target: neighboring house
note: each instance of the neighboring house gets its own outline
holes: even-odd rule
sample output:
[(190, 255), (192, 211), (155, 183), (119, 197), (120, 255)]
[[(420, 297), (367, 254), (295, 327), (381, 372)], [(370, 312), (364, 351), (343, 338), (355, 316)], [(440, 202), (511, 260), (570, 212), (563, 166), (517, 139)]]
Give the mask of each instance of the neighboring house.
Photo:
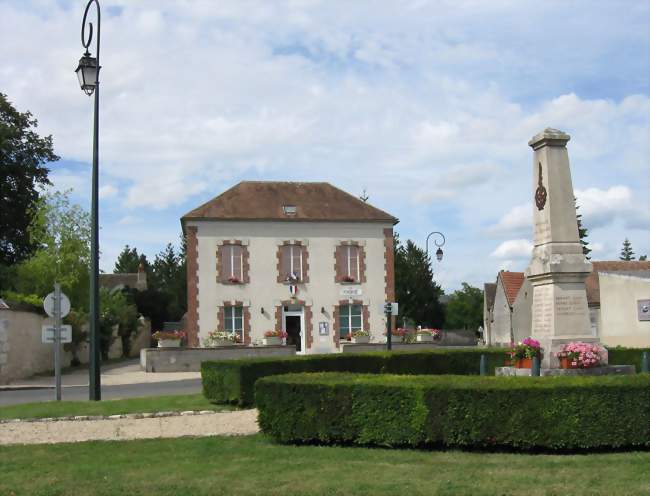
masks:
[(585, 282), (592, 326), (595, 335), (599, 336), (603, 344), (610, 346), (650, 347), (650, 320), (642, 320), (641, 301), (650, 299), (650, 261), (592, 261), (593, 271)]
[[(598, 336), (603, 344), (610, 346), (650, 347), (650, 320), (645, 320), (641, 317), (640, 310), (647, 300), (650, 305), (650, 261), (592, 261), (593, 270), (585, 282), (592, 331), (593, 336)], [(509, 324), (512, 330), (514, 341), (520, 341), (531, 334), (532, 322), (532, 287), (529, 281), (519, 273), (500, 272), (497, 281), (496, 293), (492, 309), (492, 319), (491, 326), (492, 344), (503, 344)], [(513, 291), (517, 288), (516, 296), (510, 307), (510, 324), (508, 320), (506, 302), (511, 300), (505, 296), (509, 287), (511, 297)], [(486, 284), (485, 308), (490, 310)], [(519, 277), (523, 280), (517, 289)]]
[(143, 266), (141, 264), (137, 273), (99, 274), (99, 284), (100, 288), (105, 288), (111, 291), (120, 290), (127, 288), (136, 289), (142, 291), (147, 290), (147, 276)]
[(370, 331), (373, 341), (382, 341), (386, 320), (381, 308), (384, 301), (394, 301), (393, 226), (398, 222), (396, 218), (327, 183), (263, 182), (242, 182), (182, 217), (181, 222), (187, 241), (188, 304), (186, 329), (190, 346), (198, 346), (211, 331), (220, 330), (235, 334), (244, 344), (259, 344), (267, 330), (283, 330), (288, 333), (287, 344), (295, 346), (301, 353), (332, 352), (340, 350), (340, 340), (347, 338), (354, 329)]
[(494, 302), (497, 287), (496, 283), (484, 283), (484, 296), (483, 319), (483, 327), (484, 329), (483, 340), (486, 345), (491, 345), (493, 316)]
[(524, 272), (512, 272), (503, 270), (498, 273), (497, 277), (496, 286), (492, 308), (492, 321), (490, 327), (490, 332), (487, 341), (489, 345), (508, 345), (514, 340), (513, 319), (513, 307), (518, 293), (524, 281)]

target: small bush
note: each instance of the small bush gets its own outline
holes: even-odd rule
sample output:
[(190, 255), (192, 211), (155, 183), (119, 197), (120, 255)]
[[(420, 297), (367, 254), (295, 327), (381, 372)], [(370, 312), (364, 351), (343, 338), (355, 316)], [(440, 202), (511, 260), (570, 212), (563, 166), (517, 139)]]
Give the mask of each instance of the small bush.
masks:
[(565, 450), (631, 447), (650, 447), (650, 375), (625, 376), (529, 378), (513, 377), (411, 376), (328, 373), (287, 374), (264, 378), (256, 382), (256, 401), (259, 411), (259, 423), (262, 431), (282, 442), (346, 443), (414, 447), (433, 445), (461, 447), (508, 447), (520, 449), (542, 449)]
[(650, 353), (650, 348), (631, 348), (616, 347), (612, 348), (608, 348), (608, 356), (609, 364), (614, 365), (635, 365), (638, 374), (641, 370), (641, 366), (642, 354), (644, 351)]
[(254, 385), (259, 378), (273, 375), (304, 372), (338, 372), (408, 374), (440, 374), (479, 375), (480, 354), (486, 354), (489, 374), (494, 375), (494, 367), (503, 366), (506, 355), (503, 348), (481, 349), (445, 349), (410, 352), (378, 352), (351, 354), (334, 354), (279, 358), (259, 358), (202, 362), (201, 369), (203, 391), (206, 398), (217, 403), (237, 403), (242, 406), (254, 405)]

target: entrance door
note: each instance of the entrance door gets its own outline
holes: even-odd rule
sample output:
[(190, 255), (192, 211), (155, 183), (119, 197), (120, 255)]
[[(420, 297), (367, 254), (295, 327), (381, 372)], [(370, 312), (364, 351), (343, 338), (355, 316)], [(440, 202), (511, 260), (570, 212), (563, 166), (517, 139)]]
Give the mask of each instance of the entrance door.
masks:
[(283, 320), (283, 324), (284, 330), (287, 334), (287, 338), (286, 342), (288, 346), (295, 346), (298, 352), (302, 351), (303, 345), (302, 341), (303, 337), (302, 326), (303, 328), (303, 308), (300, 306), (285, 306), (283, 310), (284, 315)]

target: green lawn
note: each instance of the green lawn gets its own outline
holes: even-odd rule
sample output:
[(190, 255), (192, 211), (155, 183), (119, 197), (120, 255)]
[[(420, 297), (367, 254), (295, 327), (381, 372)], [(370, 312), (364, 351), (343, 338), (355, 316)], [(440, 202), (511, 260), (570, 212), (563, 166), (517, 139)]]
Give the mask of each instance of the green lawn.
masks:
[(650, 494), (650, 452), (579, 455), (537, 455), (469, 453), (457, 451), (418, 451), (343, 447), (289, 446), (277, 445), (261, 435), (244, 437), (190, 438), (120, 442), (91, 442), (75, 444), (0, 447), (0, 495), (131, 495), (238, 495), (407, 495), (442, 494), (493, 495), (615, 495)]
[(55, 401), (31, 403), (0, 407), (0, 418), (38, 418), (83, 415), (107, 415), (133, 413), (192, 410), (223, 410), (230, 409), (229, 406), (211, 404), (201, 393), (191, 395), (181, 395), (146, 397), (116, 400), (106, 400), (97, 402), (87, 401)]

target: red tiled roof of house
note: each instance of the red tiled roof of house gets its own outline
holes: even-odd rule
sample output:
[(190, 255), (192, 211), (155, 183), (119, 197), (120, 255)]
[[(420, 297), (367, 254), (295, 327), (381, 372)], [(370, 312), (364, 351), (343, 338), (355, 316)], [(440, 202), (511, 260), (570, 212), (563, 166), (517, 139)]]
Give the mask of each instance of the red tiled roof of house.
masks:
[[(266, 220), (299, 221), (380, 221), (396, 224), (398, 220), (391, 215), (328, 183), (322, 182), (286, 182), (264, 181), (243, 181), (216, 197), (186, 214), (181, 219), (182, 223), (188, 220), (199, 219), (228, 220)], [(293, 207), (289, 213), (285, 212), (285, 207)]]
[(650, 261), (618, 261), (592, 261), (593, 269), (592, 273), (588, 276), (585, 282), (588, 304), (591, 305), (600, 305), (599, 272), (623, 272), (650, 271)]
[(512, 307), (519, 291), (524, 281), (524, 272), (517, 272), (503, 271), (503, 270), (499, 272), (499, 277), (501, 278), (503, 286), (505, 291), (508, 304)]

